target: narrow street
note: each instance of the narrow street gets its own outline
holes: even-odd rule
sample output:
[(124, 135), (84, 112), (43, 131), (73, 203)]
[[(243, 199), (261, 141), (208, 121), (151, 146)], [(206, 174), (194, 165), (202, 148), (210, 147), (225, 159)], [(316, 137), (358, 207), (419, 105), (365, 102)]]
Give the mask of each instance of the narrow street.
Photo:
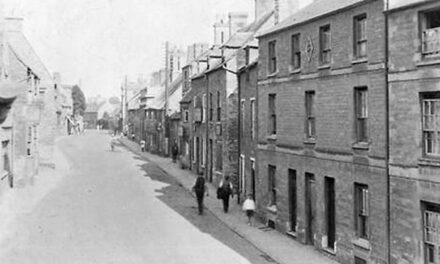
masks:
[(9, 228), (9, 235), (1, 242), (0, 263), (15, 264), (104, 263), (272, 263), (257, 248), (233, 232), (208, 211), (202, 216), (198, 216), (194, 197), (174, 179), (166, 174), (154, 164), (139, 158), (119, 145), (113, 153), (109, 147), (110, 138), (106, 132), (87, 131), (84, 135), (65, 137), (57, 143), (69, 162), (70, 168), (47, 194), (29, 210), (18, 214)]

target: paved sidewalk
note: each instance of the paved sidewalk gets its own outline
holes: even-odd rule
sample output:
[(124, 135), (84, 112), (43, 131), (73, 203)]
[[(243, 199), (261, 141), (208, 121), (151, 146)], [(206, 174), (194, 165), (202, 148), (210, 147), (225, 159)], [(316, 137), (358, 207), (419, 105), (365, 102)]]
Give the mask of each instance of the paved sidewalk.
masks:
[[(254, 227), (247, 225), (247, 219), (241, 208), (237, 203), (235, 197), (230, 202), (230, 208), (227, 214), (223, 212), (222, 202), (216, 198), (216, 187), (208, 183), (209, 195), (204, 201), (205, 206), (217, 217), (239, 235), (243, 237), (269, 256), (276, 262), (283, 264), (305, 264), (309, 263), (318, 264), (336, 264), (336, 262), (323, 255), (312, 247), (303, 245), (291, 238), (274, 230), (258, 229), (264, 225), (256, 222)], [(146, 152), (140, 152), (140, 148), (137, 143), (122, 137), (119, 141), (135, 153), (157, 164), (164, 171), (178, 180), (186, 189), (191, 190), (195, 180), (196, 175), (189, 170), (184, 170), (180, 169), (177, 163), (173, 163), (171, 159), (162, 157)]]

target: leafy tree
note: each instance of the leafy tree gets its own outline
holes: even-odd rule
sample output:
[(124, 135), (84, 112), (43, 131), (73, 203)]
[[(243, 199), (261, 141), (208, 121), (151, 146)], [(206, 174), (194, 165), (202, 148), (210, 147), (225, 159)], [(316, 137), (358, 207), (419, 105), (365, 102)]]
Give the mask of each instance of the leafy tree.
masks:
[(86, 100), (84, 95), (81, 89), (78, 85), (74, 85), (72, 88), (72, 92), (73, 108), (73, 113), (83, 115), (86, 108)]

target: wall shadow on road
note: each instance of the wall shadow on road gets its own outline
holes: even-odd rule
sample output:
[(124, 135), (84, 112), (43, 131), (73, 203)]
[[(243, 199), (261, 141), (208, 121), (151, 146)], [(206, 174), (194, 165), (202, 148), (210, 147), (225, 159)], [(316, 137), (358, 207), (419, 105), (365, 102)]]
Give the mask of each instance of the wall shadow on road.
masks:
[(183, 217), (199, 230), (210, 235), (214, 238), (253, 263), (276, 263), (272, 260), (268, 260), (267, 256), (252, 244), (247, 241), (234, 232), (209, 211), (205, 208), (204, 215), (198, 215), (198, 212), (195, 197), (173, 177), (169, 175), (158, 166), (151, 162), (146, 163), (145, 159), (135, 154), (135, 159), (143, 162), (138, 166), (147, 173), (144, 176), (163, 183), (167, 183), (167, 186), (157, 190), (157, 198), (170, 208)]

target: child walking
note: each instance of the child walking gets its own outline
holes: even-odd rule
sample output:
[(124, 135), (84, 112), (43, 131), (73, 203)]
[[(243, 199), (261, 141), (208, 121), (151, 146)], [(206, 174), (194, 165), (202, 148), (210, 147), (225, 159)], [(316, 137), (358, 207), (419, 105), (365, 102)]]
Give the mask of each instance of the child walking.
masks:
[(243, 211), (245, 211), (248, 218), (248, 225), (252, 226), (252, 218), (254, 214), (256, 207), (254, 200), (252, 198), (252, 194), (248, 194), (247, 199), (244, 201), (243, 206)]

